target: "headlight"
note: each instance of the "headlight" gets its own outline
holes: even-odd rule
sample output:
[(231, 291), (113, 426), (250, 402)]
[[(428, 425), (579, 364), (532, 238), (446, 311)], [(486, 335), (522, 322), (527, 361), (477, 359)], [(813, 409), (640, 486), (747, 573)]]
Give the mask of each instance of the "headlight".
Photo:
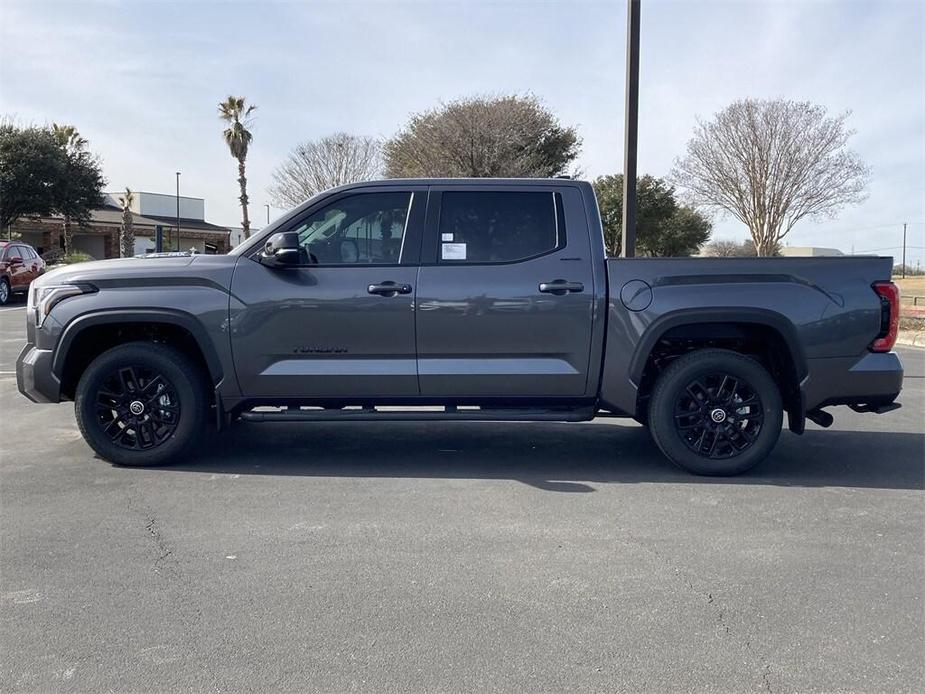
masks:
[(66, 298), (96, 291), (96, 288), (86, 284), (62, 284), (58, 285), (33, 286), (28, 293), (27, 310), (35, 309), (35, 323), (37, 327), (41, 327), (45, 319), (55, 305)]

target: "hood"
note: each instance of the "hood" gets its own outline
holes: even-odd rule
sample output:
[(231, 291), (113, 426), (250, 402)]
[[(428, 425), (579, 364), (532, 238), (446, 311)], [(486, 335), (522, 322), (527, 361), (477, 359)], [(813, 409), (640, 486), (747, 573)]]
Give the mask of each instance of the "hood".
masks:
[(225, 255), (196, 255), (185, 253), (165, 253), (143, 257), (121, 258), (97, 261), (91, 261), (62, 266), (51, 269), (33, 282), (39, 286), (61, 283), (71, 283), (84, 281), (129, 279), (186, 275), (196, 271), (201, 264), (203, 271), (222, 265), (233, 266), (237, 258)]

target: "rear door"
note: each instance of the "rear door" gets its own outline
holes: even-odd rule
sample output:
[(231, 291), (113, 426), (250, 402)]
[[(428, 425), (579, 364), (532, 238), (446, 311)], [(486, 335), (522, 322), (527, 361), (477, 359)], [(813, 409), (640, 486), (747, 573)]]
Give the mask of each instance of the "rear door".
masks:
[(32, 282), (39, 276), (40, 272), (41, 260), (31, 247), (27, 246), (20, 246), (22, 254), (24, 265), (28, 271), (28, 282)]
[(418, 395), (414, 330), (414, 306), (417, 268), (426, 202), (426, 187), (384, 186), (345, 191), (325, 199), (280, 231), (298, 232), (304, 261), (299, 267), (270, 268), (245, 255), (238, 261), (232, 283), (231, 326), (232, 346), (239, 383), (245, 397), (272, 400), (283, 398), (355, 398), (363, 400)]
[(565, 186), (512, 185), (507, 187), (471, 185), (432, 187), (417, 292), (417, 339), (419, 380), (422, 395), (513, 397), (527, 396), (578, 397), (591, 395), (588, 379), (594, 300), (590, 244), (583, 201), (577, 188)]

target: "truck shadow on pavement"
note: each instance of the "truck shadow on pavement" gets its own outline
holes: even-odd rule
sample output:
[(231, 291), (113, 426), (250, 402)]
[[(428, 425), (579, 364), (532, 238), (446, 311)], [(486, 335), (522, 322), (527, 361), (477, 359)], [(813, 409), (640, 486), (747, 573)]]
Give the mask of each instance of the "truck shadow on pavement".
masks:
[(915, 490), (925, 488), (925, 434), (913, 433), (810, 430), (802, 438), (785, 431), (770, 458), (745, 475), (728, 478), (697, 477), (675, 467), (663, 457), (643, 427), (602, 424), (496, 423), (381, 423), (291, 425), (274, 423), (235, 425), (230, 431), (210, 439), (195, 458), (162, 469), (203, 473), (371, 478), (510, 479), (547, 491), (579, 493), (595, 492), (595, 484), (630, 483), (742, 484), (817, 487), (860, 487)]

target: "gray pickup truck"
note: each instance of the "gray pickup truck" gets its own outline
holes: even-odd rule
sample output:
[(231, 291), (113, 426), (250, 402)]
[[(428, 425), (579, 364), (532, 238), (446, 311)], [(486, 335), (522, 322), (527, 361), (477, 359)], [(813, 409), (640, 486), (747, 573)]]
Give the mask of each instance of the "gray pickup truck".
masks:
[(880, 413), (896, 408), (904, 371), (893, 349), (898, 326), (898, 291), (890, 281), (892, 259), (873, 257), (734, 259), (607, 259), (594, 191), (587, 182), (564, 180), (387, 180), (346, 186), (319, 194), (224, 256), (182, 255), (89, 262), (49, 272), (33, 284), (27, 305), (27, 342), (17, 362), (18, 389), (36, 403), (74, 400), (77, 421), (86, 441), (101, 457), (122, 465), (162, 465), (190, 452), (207, 428), (223, 429), (234, 421), (491, 420), (585, 421), (597, 417), (630, 417), (647, 426), (660, 449), (674, 463), (700, 474), (736, 474), (766, 458), (778, 439), (785, 411), (791, 431), (802, 434), (806, 419), (828, 427), (833, 418), (823, 407), (846, 404), (856, 411)]

